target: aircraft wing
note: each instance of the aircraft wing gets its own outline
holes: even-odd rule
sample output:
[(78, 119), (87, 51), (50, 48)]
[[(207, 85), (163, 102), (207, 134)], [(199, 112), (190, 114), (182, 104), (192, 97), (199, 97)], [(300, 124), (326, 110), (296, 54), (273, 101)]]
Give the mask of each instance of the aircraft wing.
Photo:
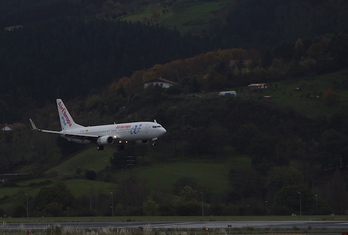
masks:
[(29, 119), (33, 130), (46, 133), (58, 134), (66, 136), (75, 137), (92, 138), (97, 138), (100, 136), (91, 134), (77, 133), (65, 133), (64, 131), (60, 131), (44, 130), (37, 128), (34, 122), (30, 119)]
[(92, 138), (97, 138), (101, 136), (98, 135), (86, 134), (80, 133), (82, 134), (78, 133), (70, 133), (58, 132), (62, 135), (67, 136), (85, 137)]

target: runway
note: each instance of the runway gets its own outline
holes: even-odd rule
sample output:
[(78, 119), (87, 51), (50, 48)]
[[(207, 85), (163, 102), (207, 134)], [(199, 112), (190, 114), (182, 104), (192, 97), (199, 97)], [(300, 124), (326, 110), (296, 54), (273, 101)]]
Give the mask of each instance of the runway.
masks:
[(348, 233), (348, 221), (189, 221), (179, 221), (181, 222), (173, 221), (161, 221), (157, 222), (153, 221), (147, 222), (69, 222), (49, 223), (45, 222), (39, 223), (4, 223), (0, 226), (2, 230), (43, 230), (53, 226), (58, 226), (66, 228), (79, 229), (83, 230), (88, 229), (118, 228), (135, 229), (209, 229), (247, 228), (246, 227), (257, 229), (270, 229), (274, 228), (283, 229), (292, 229), (296, 228), (301, 229), (338, 229), (343, 233)]

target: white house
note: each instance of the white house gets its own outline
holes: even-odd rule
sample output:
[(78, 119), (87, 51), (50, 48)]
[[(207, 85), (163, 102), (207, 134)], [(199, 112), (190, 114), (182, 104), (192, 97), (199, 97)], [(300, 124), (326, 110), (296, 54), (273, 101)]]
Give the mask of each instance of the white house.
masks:
[(24, 127), (25, 125), (21, 123), (16, 123), (12, 124), (5, 124), (5, 126), (0, 130), (5, 131), (12, 131), (19, 128)]
[(13, 31), (17, 29), (23, 28), (23, 26), (21, 25), (13, 25), (15, 26), (11, 26), (5, 27), (6, 32), (7, 31)]
[(236, 91), (221, 91), (220, 93), (219, 91), (219, 96), (228, 97), (233, 96), (237, 96), (237, 95)]
[(150, 86), (159, 86), (163, 88), (168, 88), (176, 84), (176, 83), (160, 77), (161, 78), (158, 78), (144, 82), (144, 88), (146, 88)]
[(248, 87), (252, 90), (258, 90), (267, 89), (268, 87), (266, 83), (258, 83), (254, 84), (249, 84)]

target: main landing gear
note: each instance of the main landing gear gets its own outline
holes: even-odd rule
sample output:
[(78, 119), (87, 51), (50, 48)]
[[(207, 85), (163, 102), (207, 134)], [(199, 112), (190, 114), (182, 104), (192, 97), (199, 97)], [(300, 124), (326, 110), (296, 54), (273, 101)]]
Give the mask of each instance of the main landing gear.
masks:
[(101, 146), (97, 146), (97, 150), (100, 151), (104, 150), (104, 146), (100, 145)]
[(124, 144), (120, 143), (119, 145), (118, 143), (118, 151), (123, 151), (125, 148)]

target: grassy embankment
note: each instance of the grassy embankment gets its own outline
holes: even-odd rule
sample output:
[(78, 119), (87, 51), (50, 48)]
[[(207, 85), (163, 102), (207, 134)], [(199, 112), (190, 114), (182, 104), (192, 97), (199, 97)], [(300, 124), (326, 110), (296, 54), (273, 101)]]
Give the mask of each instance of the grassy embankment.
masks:
[(348, 219), (346, 215), (342, 216), (338, 215), (331, 216), (331, 215), (326, 216), (320, 215), (312, 215), (308, 216), (304, 215), (302, 216), (119, 216), (111, 217), (113, 216), (105, 217), (48, 217), (26, 218), (5, 218), (2, 220), (10, 223), (41, 222), (107, 222), (131, 222), (154, 221), (347, 221)]
[(141, 22), (152, 19), (155, 12), (159, 15), (157, 21), (160, 25), (170, 28), (175, 28), (183, 33), (190, 31), (193, 32), (199, 32), (211, 26), (211, 22), (218, 20), (223, 14), (222, 11), (228, 7), (233, 7), (234, 1), (229, 0), (211, 1), (189, 1), (179, 0), (174, 2), (170, 1), (162, 1), (161, 3), (155, 2), (148, 2), (144, 5), (141, 1), (132, 4), (132, 10), (128, 9), (128, 15), (124, 16), (119, 19), (134, 22), (140, 21)]
[[(143, 180), (153, 192), (172, 193), (174, 184), (181, 178), (186, 177), (195, 179), (198, 185), (205, 186), (214, 197), (218, 197), (225, 194), (229, 187), (228, 176), (229, 169), (250, 163), (248, 158), (237, 155), (232, 151), (228, 156), (223, 156), (202, 161), (197, 161), (190, 159), (183, 159), (179, 162), (167, 162), (157, 163), (151, 162), (141, 167), (136, 167), (132, 169), (131, 174)], [(287, 81), (272, 83), (267, 91), (253, 95), (268, 95), (272, 97), (270, 101), (282, 107), (290, 107), (297, 111), (302, 113), (307, 116), (315, 118), (324, 116), (329, 117), (336, 113), (347, 113), (348, 90), (337, 85), (343, 80), (347, 73), (347, 69), (338, 72), (321, 76), (305, 78), (297, 81)], [(91, 147), (83, 151), (46, 172), (53, 177), (48, 178), (52, 182), (45, 186), (51, 186), (58, 181), (64, 181), (75, 197), (86, 195), (93, 193), (103, 193), (107, 194), (115, 189), (115, 184), (108, 182), (85, 180), (83, 171), (77, 177), (76, 168), (91, 170), (98, 172), (111, 165), (109, 160), (115, 150), (114, 146), (109, 146), (103, 151), (96, 151), (93, 145)], [(20, 191), (25, 191), (30, 197), (34, 197), (41, 188), (34, 185), (46, 179), (37, 179), (18, 182), (17, 185), (9, 187), (0, 187), (0, 198), (13, 195)], [(337, 95), (337, 99), (334, 104), (329, 104), (321, 97), (311, 95), (315, 92), (322, 95), (328, 88), (334, 88)], [(131, 175), (129, 170), (113, 172), (110, 182), (119, 182), (126, 179)], [(246, 87), (242, 89), (246, 93), (248, 89)], [(297, 86), (302, 90), (296, 91)]]

